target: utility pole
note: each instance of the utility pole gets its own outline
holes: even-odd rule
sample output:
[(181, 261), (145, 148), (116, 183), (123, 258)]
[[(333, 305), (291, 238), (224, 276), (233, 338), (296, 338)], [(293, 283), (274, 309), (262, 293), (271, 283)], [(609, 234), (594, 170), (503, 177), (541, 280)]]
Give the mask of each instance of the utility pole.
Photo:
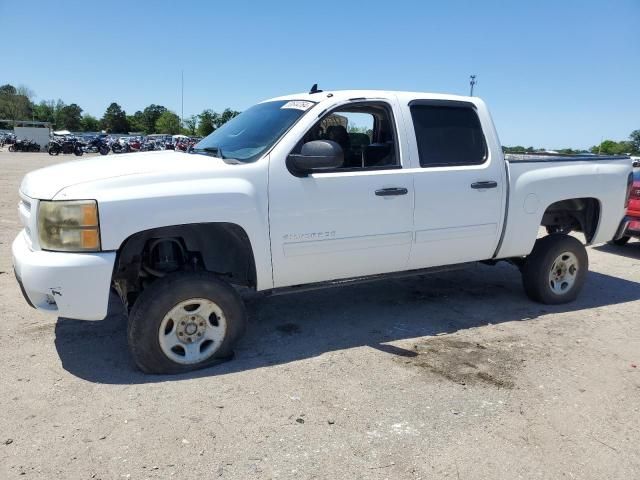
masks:
[(470, 96), (474, 96), (473, 95), (474, 86), (476, 85), (476, 75), (470, 75)]
[(181, 74), (181, 128), (184, 124), (184, 72), (182, 69)]

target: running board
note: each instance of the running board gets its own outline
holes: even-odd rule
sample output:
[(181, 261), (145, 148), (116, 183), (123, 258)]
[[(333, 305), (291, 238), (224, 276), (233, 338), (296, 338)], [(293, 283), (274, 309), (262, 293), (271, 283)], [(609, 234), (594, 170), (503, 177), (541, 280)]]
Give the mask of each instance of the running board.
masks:
[(465, 263), (433, 267), (428, 268), (389, 273), (358, 277), (320, 282), (276, 288), (262, 292), (266, 295), (281, 295), (304, 292), (328, 288), (366, 283), (381, 280), (400, 278), (459, 270), (473, 266), (479, 262), (467, 262)]

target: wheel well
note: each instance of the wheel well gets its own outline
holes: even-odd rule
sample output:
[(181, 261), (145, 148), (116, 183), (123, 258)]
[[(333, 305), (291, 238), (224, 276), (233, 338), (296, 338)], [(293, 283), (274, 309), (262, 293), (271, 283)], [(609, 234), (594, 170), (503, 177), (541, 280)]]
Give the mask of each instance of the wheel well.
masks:
[(125, 302), (131, 303), (146, 286), (159, 278), (176, 271), (210, 271), (233, 284), (249, 287), (256, 287), (256, 266), (250, 241), (243, 227), (230, 223), (202, 223), (163, 227), (139, 232), (126, 239), (118, 251), (113, 277), (113, 285)]
[(545, 210), (542, 218), (541, 225), (547, 228), (548, 233), (558, 232), (567, 233), (571, 231), (579, 231), (584, 233), (586, 242), (590, 243), (595, 235), (600, 216), (600, 204), (598, 200), (594, 198), (577, 198), (559, 201), (552, 204)]

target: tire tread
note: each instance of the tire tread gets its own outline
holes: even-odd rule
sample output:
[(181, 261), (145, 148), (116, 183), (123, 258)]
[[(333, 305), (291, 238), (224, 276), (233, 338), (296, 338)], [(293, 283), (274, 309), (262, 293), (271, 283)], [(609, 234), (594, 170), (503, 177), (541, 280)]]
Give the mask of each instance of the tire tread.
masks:
[[(246, 313), (242, 299), (233, 287), (210, 272), (177, 272), (158, 280), (148, 287), (139, 295), (130, 312), (127, 333), (130, 352), (136, 365), (145, 373), (162, 374), (180, 373), (207, 367), (230, 359), (233, 355), (233, 346), (237, 339), (243, 334), (246, 327)], [(192, 365), (184, 365), (173, 362), (163, 354), (157, 339), (159, 324), (166, 313), (165, 305), (174, 305), (188, 298), (192, 290), (194, 296), (206, 296), (219, 304), (224, 304), (225, 316), (227, 320), (227, 334), (220, 349), (211, 357), (203, 362)]]

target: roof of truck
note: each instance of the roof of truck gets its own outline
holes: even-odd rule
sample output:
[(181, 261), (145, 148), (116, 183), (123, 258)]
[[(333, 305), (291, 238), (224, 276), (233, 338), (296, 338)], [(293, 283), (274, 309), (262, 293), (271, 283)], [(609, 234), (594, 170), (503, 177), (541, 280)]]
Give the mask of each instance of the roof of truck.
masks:
[(439, 100), (464, 101), (475, 103), (482, 102), (478, 97), (473, 97), (438, 93), (382, 90), (328, 90), (315, 93), (299, 93), (272, 98), (264, 101), (289, 100), (304, 100), (320, 102), (329, 98), (341, 100), (364, 98), (370, 99), (375, 98), (388, 98), (395, 97), (408, 100), (421, 98)]

